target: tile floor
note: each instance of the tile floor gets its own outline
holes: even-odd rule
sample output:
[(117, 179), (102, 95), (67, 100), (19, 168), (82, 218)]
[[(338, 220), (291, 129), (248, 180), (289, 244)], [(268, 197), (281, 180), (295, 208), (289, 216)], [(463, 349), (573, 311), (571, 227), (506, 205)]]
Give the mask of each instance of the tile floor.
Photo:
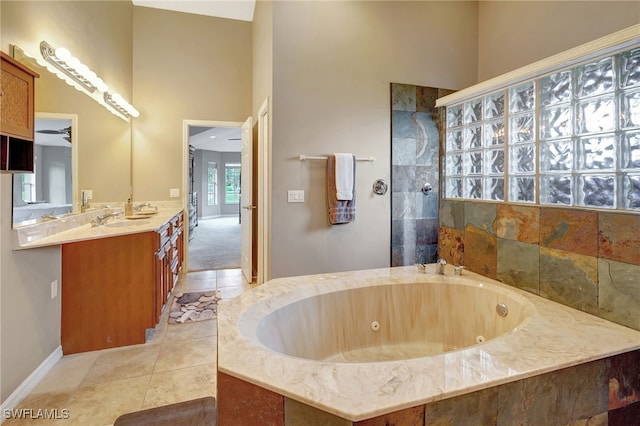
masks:
[[(178, 325), (167, 324), (168, 309), (165, 310), (154, 334), (145, 344), (64, 356), (17, 408), (33, 409), (34, 417), (37, 410), (55, 410), (61, 417), (64, 410), (68, 410), (68, 419), (51, 420), (33, 419), (7, 419), (2, 426), (58, 424), (62, 425), (103, 426), (112, 425), (118, 416), (125, 413), (216, 394), (216, 377), (217, 323), (216, 319)], [(180, 278), (173, 294), (202, 290), (220, 290), (223, 301), (237, 296), (253, 287), (244, 281), (239, 269), (226, 270), (190, 272)]]

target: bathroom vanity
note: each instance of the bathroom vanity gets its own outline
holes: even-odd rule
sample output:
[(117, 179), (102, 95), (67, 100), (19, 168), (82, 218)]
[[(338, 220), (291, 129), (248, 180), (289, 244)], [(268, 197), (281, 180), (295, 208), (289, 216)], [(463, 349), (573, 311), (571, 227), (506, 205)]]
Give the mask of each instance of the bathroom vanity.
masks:
[(60, 244), (62, 261), (61, 307), (61, 342), (63, 354), (69, 354), (144, 343), (149, 329), (154, 329), (177, 281), (184, 256), (184, 217), (182, 209), (171, 209), (162, 209), (155, 215), (138, 220), (117, 219), (97, 227), (86, 224), (28, 242), (28, 237), (16, 238), (16, 248), (23, 249)]

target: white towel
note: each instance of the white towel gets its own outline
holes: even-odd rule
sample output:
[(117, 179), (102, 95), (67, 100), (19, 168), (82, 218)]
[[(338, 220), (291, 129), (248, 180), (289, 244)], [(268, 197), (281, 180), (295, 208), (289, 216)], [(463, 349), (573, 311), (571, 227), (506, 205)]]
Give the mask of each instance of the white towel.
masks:
[(336, 195), (337, 200), (346, 201), (352, 200), (353, 196), (354, 178), (354, 156), (350, 153), (335, 153), (336, 163), (335, 171)]

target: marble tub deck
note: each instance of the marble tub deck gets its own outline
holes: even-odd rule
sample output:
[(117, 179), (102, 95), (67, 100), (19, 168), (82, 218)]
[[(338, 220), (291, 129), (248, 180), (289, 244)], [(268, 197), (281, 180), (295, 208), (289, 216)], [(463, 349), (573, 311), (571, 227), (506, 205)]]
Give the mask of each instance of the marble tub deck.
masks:
[[(640, 349), (640, 332), (619, 325), (466, 271), (462, 277), (454, 277), (452, 268), (448, 267), (445, 277), (433, 274), (433, 265), (427, 265), (427, 274), (419, 274), (415, 267), (402, 267), (276, 279), (219, 306), (218, 359), (218, 372), (276, 393), (290, 399), (350, 421), (359, 421), (524, 379)], [(537, 312), (531, 320), (512, 333), (472, 347), (422, 358), (371, 363), (337, 363), (307, 360), (279, 354), (264, 347), (257, 338), (256, 327), (262, 317), (292, 302), (321, 294), (352, 288), (394, 283), (399, 285), (418, 282), (454, 282), (460, 278), (507, 292), (513, 292), (526, 298), (535, 306)], [(219, 405), (224, 402), (219, 394)]]

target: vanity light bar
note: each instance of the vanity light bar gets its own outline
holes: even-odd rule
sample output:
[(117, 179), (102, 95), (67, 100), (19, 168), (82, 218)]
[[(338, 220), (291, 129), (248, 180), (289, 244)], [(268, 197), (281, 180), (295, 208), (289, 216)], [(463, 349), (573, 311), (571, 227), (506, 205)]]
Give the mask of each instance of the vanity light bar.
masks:
[(76, 58), (72, 56), (68, 49), (64, 48), (55, 48), (43, 40), (40, 44), (40, 51), (43, 58), (63, 73), (90, 93), (97, 91), (106, 92), (108, 88), (104, 81), (85, 65)]
[(126, 117), (133, 117), (135, 118), (139, 116), (139, 112), (130, 104), (126, 101), (118, 94), (112, 94), (105, 92), (103, 96), (106, 103), (113, 108)]

